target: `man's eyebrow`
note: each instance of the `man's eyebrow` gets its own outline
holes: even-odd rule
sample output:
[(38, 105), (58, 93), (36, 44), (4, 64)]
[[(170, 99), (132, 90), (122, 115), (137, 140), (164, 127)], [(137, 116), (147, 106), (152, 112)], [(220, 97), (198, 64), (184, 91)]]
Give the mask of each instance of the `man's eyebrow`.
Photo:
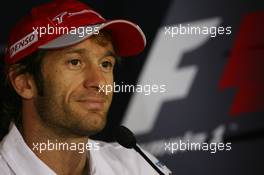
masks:
[(119, 62), (120, 58), (117, 54), (109, 50), (108, 50), (102, 58), (105, 57), (109, 56), (114, 57), (116, 63)]
[(76, 53), (83, 54), (83, 53), (87, 52), (87, 50), (82, 48), (78, 49), (72, 48), (68, 48), (70, 49), (66, 49), (65, 53), (67, 54), (68, 53)]

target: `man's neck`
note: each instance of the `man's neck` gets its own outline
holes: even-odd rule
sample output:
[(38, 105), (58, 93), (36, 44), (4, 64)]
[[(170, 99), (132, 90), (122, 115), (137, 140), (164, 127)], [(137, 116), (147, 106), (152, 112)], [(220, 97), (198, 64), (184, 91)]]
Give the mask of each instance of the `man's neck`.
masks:
[[(37, 122), (32, 123), (27, 121), (28, 122), (22, 122), (22, 126), (19, 129), (26, 143), (39, 159), (43, 161), (47, 165), (56, 173), (61, 175), (72, 174), (79, 175), (88, 174), (89, 166), (89, 152), (85, 150), (86, 145), (88, 141), (88, 137), (73, 137), (67, 138), (57, 134), (57, 133), (52, 131), (52, 129), (45, 127)], [(78, 150), (80, 146), (85, 149)], [(36, 149), (36, 144), (38, 146)]]

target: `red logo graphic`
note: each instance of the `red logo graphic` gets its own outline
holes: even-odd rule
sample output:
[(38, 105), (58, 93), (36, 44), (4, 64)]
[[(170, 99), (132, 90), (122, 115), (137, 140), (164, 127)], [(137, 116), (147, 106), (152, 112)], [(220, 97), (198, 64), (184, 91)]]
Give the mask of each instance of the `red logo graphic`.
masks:
[(241, 25), (230, 56), (229, 61), (226, 66), (224, 72), (220, 85), (220, 89), (233, 88), (237, 91), (236, 92), (232, 105), (230, 113), (232, 116), (236, 116), (242, 114), (242, 113), (259, 111), (264, 109), (264, 21), (263, 23), (264, 16), (264, 12), (256, 12), (246, 15), (242, 20)]

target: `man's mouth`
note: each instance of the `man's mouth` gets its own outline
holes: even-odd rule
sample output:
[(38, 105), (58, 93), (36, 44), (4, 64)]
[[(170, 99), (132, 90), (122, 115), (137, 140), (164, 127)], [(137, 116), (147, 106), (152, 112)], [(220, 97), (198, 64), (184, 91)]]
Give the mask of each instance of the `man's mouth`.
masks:
[(90, 110), (103, 110), (104, 108), (104, 107), (106, 100), (103, 98), (89, 98), (85, 99), (79, 100), (78, 101), (81, 105), (82, 106), (87, 109)]

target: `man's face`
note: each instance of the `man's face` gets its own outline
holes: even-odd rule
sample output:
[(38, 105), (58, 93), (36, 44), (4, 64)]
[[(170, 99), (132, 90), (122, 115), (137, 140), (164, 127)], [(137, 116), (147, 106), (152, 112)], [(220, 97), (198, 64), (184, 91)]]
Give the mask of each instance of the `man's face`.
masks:
[(38, 113), (40, 117), (47, 126), (52, 127), (63, 134), (91, 135), (100, 131), (104, 128), (107, 118), (107, 113), (111, 103), (113, 93), (107, 93), (99, 92), (99, 85), (113, 85), (113, 70), (115, 63), (115, 54), (112, 44), (109, 40), (103, 44), (99, 44), (91, 39), (88, 39), (78, 44), (64, 49), (49, 51), (43, 59), (42, 72), (44, 80), (44, 95), (36, 98), (35, 102)]

